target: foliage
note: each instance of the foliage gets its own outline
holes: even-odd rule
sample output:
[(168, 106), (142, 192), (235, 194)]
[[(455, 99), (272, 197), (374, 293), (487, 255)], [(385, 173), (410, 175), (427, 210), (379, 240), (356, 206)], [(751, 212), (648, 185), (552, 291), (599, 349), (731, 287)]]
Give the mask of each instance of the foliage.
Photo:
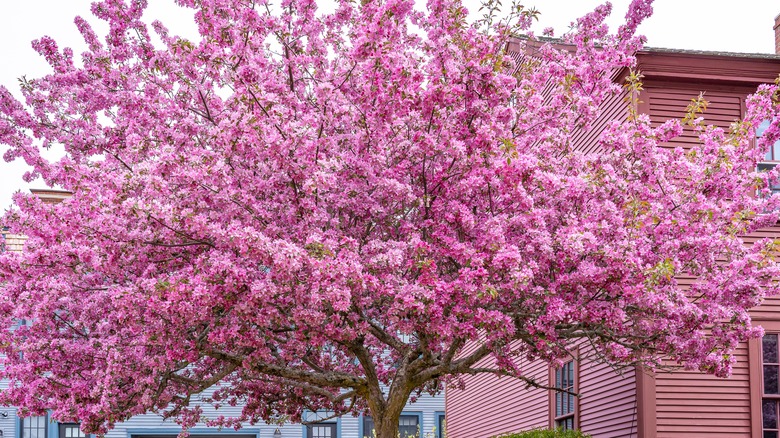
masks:
[[(9, 329), (21, 318), (32, 323), (0, 332), (4, 377), (11, 380), (0, 401), (34, 413), (51, 408), (55, 420), (81, 420), (88, 431), (106, 432), (116, 422), (144, 412), (163, 412), (189, 428), (199, 421), (224, 428), (261, 420), (300, 419), (303, 410), (338, 413), (371, 411), (379, 437), (395, 437), (400, 413), (410, 396), (460, 384), (459, 376), (485, 372), (511, 376), (542, 387), (517, 365), (519, 356), (559, 364), (572, 342), (588, 341), (596, 358), (617, 365), (656, 365), (665, 359), (722, 376), (730, 374), (737, 342), (760, 334), (746, 311), (777, 290), (776, 243), (765, 239), (747, 247), (740, 236), (776, 222), (777, 198), (767, 196), (777, 173), (756, 173), (756, 162), (780, 131), (776, 121), (757, 144), (751, 139), (759, 121), (777, 118), (776, 86), (766, 86), (748, 100), (746, 117), (731, 133), (705, 126), (700, 117), (685, 119), (700, 135), (700, 143), (685, 151), (657, 147), (683, 132), (680, 120), (653, 126), (645, 114), (611, 122), (599, 138), (600, 155), (580, 154), (572, 140), (599, 117), (599, 104), (621, 91), (611, 79), (614, 72), (633, 67), (641, 41), (633, 32), (650, 11), (649, 1), (633, 0), (625, 24), (612, 36), (603, 22), (611, 7), (603, 6), (577, 21), (576, 29), (563, 37), (569, 49), (509, 35), (527, 29), (537, 14), (514, 5), (512, 23), (496, 19), (490, 3), (484, 20), (470, 26), (458, 0), (430, 0), (422, 11), (410, 0), (339, 1), (333, 13), (321, 14), (312, 0), (285, 0), (278, 6), (247, 0), (178, 0), (194, 10), (202, 39), (193, 42), (170, 34), (161, 23), (143, 23), (144, 0), (103, 0), (92, 11), (111, 27), (103, 43), (81, 17), (75, 21), (89, 47), (76, 64), (73, 53), (45, 37), (33, 43), (54, 70), (49, 76), (22, 81), (23, 103), (0, 87), (0, 142), (8, 146), (5, 159), (24, 159), (45, 182), (74, 192), (70, 199), (53, 207), (20, 192), (4, 220), (13, 232), (29, 235), (24, 253), (0, 255), (2, 319)], [(202, 405), (242, 405), (239, 417), (205, 416)], [(56, 144), (65, 147), (62, 159), (46, 160), (40, 151)], [(682, 273), (699, 278), (688, 290), (675, 280)]]
[(590, 438), (590, 435), (587, 435), (577, 430), (549, 429), (536, 429), (534, 430), (504, 435), (502, 435), (498, 438)]

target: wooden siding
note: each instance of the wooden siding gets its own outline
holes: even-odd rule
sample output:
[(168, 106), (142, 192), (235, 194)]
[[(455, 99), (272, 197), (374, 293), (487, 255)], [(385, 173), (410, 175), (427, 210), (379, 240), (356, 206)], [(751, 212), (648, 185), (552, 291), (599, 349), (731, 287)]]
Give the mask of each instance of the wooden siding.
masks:
[[(749, 363), (748, 345), (742, 343), (736, 353), (737, 364), (730, 379), (721, 379), (695, 372), (658, 373), (655, 377), (641, 376), (644, 403), (636, 411), (631, 402), (638, 406), (637, 373), (629, 371), (621, 378), (605, 367), (581, 364), (579, 375), (579, 390), (582, 396), (579, 402), (580, 427), (595, 438), (635, 436), (640, 426), (645, 428), (642, 438), (669, 437), (751, 437), (751, 410), (754, 414), (752, 422), (759, 425), (752, 437), (760, 437), (760, 412), (755, 401), (758, 376), (750, 380), (750, 369), (758, 366), (757, 362)], [(638, 53), (639, 70), (647, 75), (638, 110), (648, 114), (654, 127), (671, 118), (682, 119), (691, 100), (704, 90), (709, 106), (703, 115), (706, 123), (725, 129), (742, 116), (744, 98), (760, 83), (771, 83), (780, 71), (780, 59), (772, 59), (649, 51)], [(447, 410), (450, 436), (454, 438), (471, 438), (536, 426), (545, 426), (544, 414), (548, 415), (549, 401), (541, 394), (523, 390), (523, 386), (512, 381), (484, 376), (467, 377), (465, 391), (451, 390), (447, 392)], [(625, 117), (624, 95), (607, 100), (602, 106), (602, 118), (589, 130), (576, 133), (573, 140), (578, 150), (587, 153), (599, 153), (597, 139), (609, 120)], [(780, 324), (780, 298), (772, 297), (750, 312), (758, 322)], [(663, 147), (689, 147), (699, 141), (690, 128), (686, 128), (683, 135)], [(744, 238), (749, 245), (759, 238), (780, 235), (780, 228), (772, 228)], [(677, 278), (682, 285), (693, 283), (694, 278)], [(641, 426), (637, 412), (646, 413)]]
[[(514, 379), (497, 377), (489, 375), (466, 376), (464, 390), (447, 388), (446, 399), (448, 438), (486, 438), (509, 432), (515, 432), (537, 428), (550, 427), (550, 391), (535, 389), (527, 389), (523, 383)], [(579, 426), (583, 431), (599, 438), (631, 438), (637, 436), (637, 398), (634, 369), (626, 369), (619, 373), (606, 365), (593, 363), (585, 360), (578, 364), (577, 385), (580, 396), (578, 403)], [(525, 369), (528, 376), (542, 383), (548, 383), (550, 367), (542, 361), (530, 362), (521, 362), (521, 369)], [(487, 361), (484, 365), (488, 367), (492, 363)]]
[[(648, 86), (642, 96), (649, 108), (649, 113), (653, 127), (657, 126), (669, 119), (680, 119), (684, 117), (692, 100), (697, 98), (701, 92), (705, 91), (700, 85), (692, 84), (677, 88), (665, 87), (661, 88)], [(728, 130), (732, 123), (741, 118), (744, 92), (706, 91), (704, 98), (709, 104), (706, 111), (702, 114), (707, 124), (716, 126)], [(682, 147), (687, 148), (699, 142), (698, 137), (689, 126), (685, 126), (682, 136), (674, 139), (669, 143), (662, 143), (663, 147)]]
[[(780, 296), (766, 297), (762, 304), (750, 310), (752, 318), (756, 320), (773, 320), (775, 321), (780, 320)], [(770, 228), (764, 229), (754, 233), (748, 236), (744, 237), (745, 242), (750, 245), (763, 238), (776, 238), (780, 237), (780, 226), (775, 226)], [(759, 321), (755, 324), (761, 325)]]
[(742, 343), (736, 352), (737, 363), (730, 378), (724, 379), (696, 372), (687, 372), (657, 373), (656, 380), (657, 438), (704, 437), (750, 437), (750, 380), (747, 344)]
[(26, 237), (24, 236), (12, 234), (5, 234), (5, 233), (0, 236), (0, 250), (9, 251), (14, 251), (18, 252), (22, 250), (26, 239)]
[(576, 149), (587, 154), (595, 153), (599, 153), (598, 139), (609, 123), (614, 120), (625, 120), (628, 114), (629, 103), (627, 102), (628, 94), (624, 88), (622, 91), (606, 99), (600, 106), (601, 115), (592, 125), (589, 130), (578, 130), (572, 137), (572, 141)]
[(676, 52), (675, 50), (651, 49), (637, 54), (638, 68), (647, 78), (657, 80), (661, 79), (677, 82), (687, 81), (701, 84), (702, 89), (712, 90), (714, 86), (726, 85), (748, 87), (754, 91), (759, 84), (773, 82), (780, 71), (780, 59), (771, 55), (763, 56), (735, 56), (735, 54), (724, 54), (700, 52)]
[(579, 424), (582, 431), (598, 438), (630, 438), (637, 437), (638, 429), (637, 406), (636, 374), (633, 368), (624, 369), (619, 372), (606, 365), (583, 360), (579, 365), (579, 393), (581, 394), (579, 402)]
[[(737, 364), (732, 377), (727, 380), (696, 372), (657, 373), (655, 380), (657, 438), (718, 436), (723, 437), (750, 437), (750, 381), (747, 344), (742, 344), (736, 353)], [(727, 129), (742, 116), (742, 103), (746, 92), (741, 89), (708, 89), (707, 84), (661, 84), (657, 87), (650, 83), (643, 94), (654, 127), (669, 119), (679, 119), (683, 117), (691, 100), (697, 98), (700, 92), (705, 91), (704, 98), (710, 103), (703, 115), (706, 123)], [(686, 125), (683, 135), (661, 146), (668, 147), (690, 147), (698, 142), (698, 136)], [(690, 284), (695, 278), (681, 277), (677, 281), (682, 285)]]
[(68, 191), (52, 189), (30, 189), (31, 193), (36, 196), (46, 204), (57, 204), (71, 197), (73, 192)]
[[(486, 374), (464, 377), (465, 389), (447, 388), (446, 397), (447, 438), (487, 438), (505, 433), (549, 426), (549, 392), (536, 388), (528, 390), (520, 380), (505, 377), (501, 378)], [(549, 366), (543, 361), (528, 362), (523, 360), (521, 367), (527, 375), (544, 384), (548, 382)], [(491, 366), (493, 361), (487, 359), (479, 366)]]
[[(182, 429), (171, 420), (165, 420), (158, 415), (146, 414), (136, 416), (125, 422), (119, 423), (104, 436), (108, 438), (130, 438), (130, 434), (137, 435), (151, 434), (158, 435), (177, 435)], [(435, 396), (423, 395), (414, 403), (408, 404), (405, 411), (414, 412), (422, 412), (422, 432), (421, 437), (435, 437), (436, 412), (444, 412), (444, 395)], [(305, 438), (302, 425), (295, 423), (287, 423), (281, 426), (262, 423), (254, 425), (246, 423), (238, 433), (256, 434), (261, 438), (271, 437), (278, 426), (283, 438)], [(0, 428), (6, 438), (20, 438), (19, 423), (15, 407), (0, 408), (0, 410), (9, 413), (6, 417), (0, 416)], [(359, 438), (359, 429), (360, 417), (348, 415), (341, 418), (339, 422), (339, 429), (340, 433), (337, 438)], [(236, 416), (240, 414), (242, 405), (233, 407), (225, 406), (216, 411), (208, 406), (204, 406), (204, 416), (212, 418), (217, 415)], [(235, 432), (231, 429), (226, 431), (215, 428), (209, 428), (202, 424), (197, 424), (191, 436), (195, 437), (199, 434), (224, 435), (228, 438)], [(48, 438), (59, 438), (55, 422), (49, 428)], [(7, 388), (7, 382), (2, 381), (0, 388)]]
[[(141, 434), (146, 433), (172, 433), (177, 434), (181, 429), (171, 421), (166, 421), (156, 415), (139, 415), (126, 422), (117, 424), (115, 429), (106, 434), (106, 438), (129, 438), (131, 433)], [(436, 419), (435, 412), (444, 412), (444, 399), (443, 395), (435, 397), (424, 395), (419, 398), (417, 402), (408, 404), (404, 412), (422, 412), (421, 437), (431, 437), (435, 436)], [(339, 433), (337, 438), (359, 438), (359, 425), (361, 420), (359, 416), (346, 415), (339, 420)], [(277, 426), (262, 423), (255, 425), (245, 424), (243, 429), (238, 432), (246, 431), (252, 433), (259, 433), (260, 438), (271, 437)], [(287, 423), (279, 427), (283, 438), (305, 438), (302, 425), (295, 423)], [(220, 430), (199, 425), (195, 427), (196, 432), (203, 433), (220, 434)], [(227, 415), (237, 415), (242, 406), (238, 406), (230, 409), (222, 408), (216, 414)], [(213, 409), (206, 409), (206, 417), (210, 413), (215, 414)]]

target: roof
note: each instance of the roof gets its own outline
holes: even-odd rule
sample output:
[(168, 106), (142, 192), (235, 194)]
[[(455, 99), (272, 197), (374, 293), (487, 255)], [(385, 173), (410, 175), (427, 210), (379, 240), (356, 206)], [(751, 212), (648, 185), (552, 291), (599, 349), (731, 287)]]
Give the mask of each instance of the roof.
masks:
[[(679, 49), (672, 48), (652, 47), (645, 46), (640, 51), (640, 53), (644, 52), (664, 54), (674, 54), (704, 56), (721, 56), (735, 58), (766, 59), (767, 60), (780, 60), (780, 54), (764, 53), (753, 53), (703, 50)], [(561, 38), (556, 37), (536, 36), (534, 40), (540, 43), (547, 43), (564, 46), (572, 46)], [(516, 39), (529, 41), (531, 39), (526, 35), (517, 35)]]
[(681, 49), (645, 47), (640, 52), (662, 53), (669, 54), (697, 55), (702, 56), (722, 56), (739, 58), (765, 59), (770, 60), (780, 60), (780, 55), (767, 53), (751, 53), (737, 52), (715, 51)]

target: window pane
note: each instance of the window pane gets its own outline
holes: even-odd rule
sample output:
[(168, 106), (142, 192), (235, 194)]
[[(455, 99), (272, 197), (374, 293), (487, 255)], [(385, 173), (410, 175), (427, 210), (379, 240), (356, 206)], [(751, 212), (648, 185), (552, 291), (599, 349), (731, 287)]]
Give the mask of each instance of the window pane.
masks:
[(80, 430), (80, 424), (76, 423), (59, 423), (59, 438), (87, 438), (85, 434)]
[(778, 367), (775, 365), (763, 365), (764, 379), (764, 394), (778, 394)]
[(402, 415), (399, 419), (399, 434), (402, 438), (413, 437), (418, 437), (418, 423), (419, 421), (417, 415)]
[(756, 137), (761, 137), (766, 129), (768, 129), (770, 124), (769, 120), (763, 120), (765, 121), (761, 122), (756, 130)]
[(399, 434), (401, 438), (416, 438), (418, 435), (418, 430), (417, 426), (400, 426), (399, 429)]
[(21, 434), (22, 438), (46, 438), (46, 427), (47, 425), (46, 416), (33, 416), (22, 419), (22, 432)]
[(335, 438), (335, 428), (331, 425), (322, 425), (318, 426), (314, 426), (312, 430), (313, 430), (313, 438)]
[(372, 416), (363, 416), (363, 434), (364, 438), (372, 438), (375, 436), (374, 429), (375, 428)]
[[(770, 161), (776, 160), (780, 160), (780, 140), (777, 141), (770, 147), (765, 156), (765, 160)], [(756, 130), (756, 138), (760, 138), (764, 134), (765, 130), (769, 127), (770, 123), (767, 119), (761, 123)]]
[(764, 400), (762, 404), (762, 408), (763, 426), (766, 429), (777, 429), (777, 403), (773, 400)]
[(555, 386), (567, 392), (555, 392), (555, 417), (559, 417), (568, 416), (568, 418), (563, 418), (556, 421), (556, 426), (565, 428), (571, 426), (573, 429), (574, 419), (572, 415), (574, 413), (576, 401), (574, 395), (567, 393), (574, 391), (575, 383), (575, 376), (574, 361), (568, 361), (559, 368), (555, 370)]
[(404, 426), (417, 426), (418, 422), (418, 417), (416, 416), (406, 415), (402, 415), (399, 419), (399, 425)]
[(573, 417), (569, 417), (558, 421), (556, 421), (556, 428), (560, 428), (564, 430), (573, 430), (574, 428), (574, 419)]
[(764, 431), (763, 434), (763, 438), (778, 438), (777, 432), (775, 431)]
[(780, 159), (780, 139), (773, 144), (772, 148), (773, 156), (773, 160), (777, 160)]

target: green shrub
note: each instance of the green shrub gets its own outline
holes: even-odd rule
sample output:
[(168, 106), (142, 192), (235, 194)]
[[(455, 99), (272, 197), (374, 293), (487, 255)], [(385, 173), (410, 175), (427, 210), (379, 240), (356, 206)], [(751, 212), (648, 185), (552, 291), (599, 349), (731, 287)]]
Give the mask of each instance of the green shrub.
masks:
[(528, 431), (516, 433), (502, 435), (498, 438), (590, 438), (590, 435), (587, 435), (577, 430), (547, 429), (536, 429)]

